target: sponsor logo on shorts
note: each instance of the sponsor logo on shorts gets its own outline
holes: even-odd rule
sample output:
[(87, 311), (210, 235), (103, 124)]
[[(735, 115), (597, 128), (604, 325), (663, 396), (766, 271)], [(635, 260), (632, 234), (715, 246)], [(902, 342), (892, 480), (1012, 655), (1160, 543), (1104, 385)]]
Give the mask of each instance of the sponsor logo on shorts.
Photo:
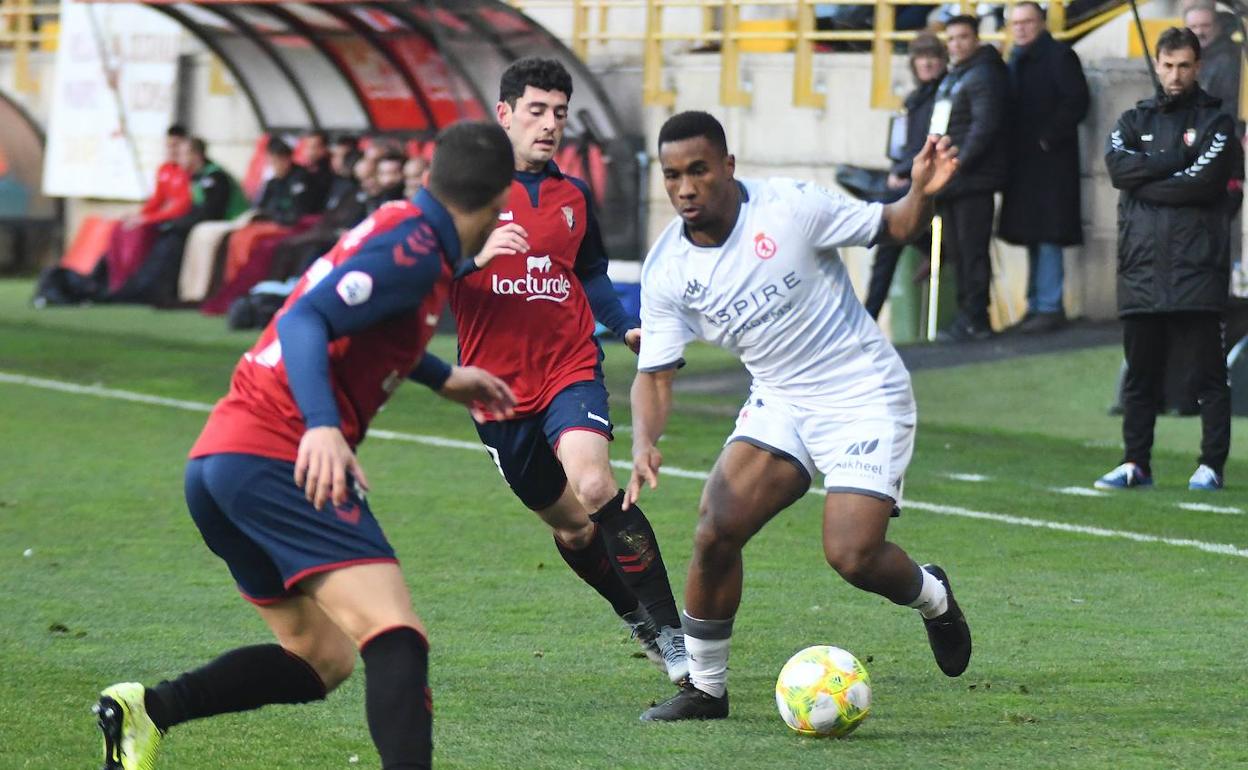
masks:
[(605, 426), (609, 426), (609, 421), (606, 419), (592, 412), (587, 412), (587, 416), (591, 419), (601, 423)]
[(879, 442), (879, 438), (870, 440), (855, 442), (850, 444), (846, 451), (846, 455), (854, 456), (867, 455), (871, 454), (877, 449)]

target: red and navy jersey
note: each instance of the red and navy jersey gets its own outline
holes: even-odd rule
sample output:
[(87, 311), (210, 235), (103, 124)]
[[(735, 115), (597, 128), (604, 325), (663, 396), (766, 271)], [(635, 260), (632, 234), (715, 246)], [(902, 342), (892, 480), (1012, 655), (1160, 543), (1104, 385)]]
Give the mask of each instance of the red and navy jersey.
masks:
[(514, 221), (526, 229), (530, 252), (497, 257), (488, 265), (453, 282), (450, 299), (458, 330), (460, 364), (483, 368), (504, 380), (514, 392), (518, 417), (543, 411), (558, 392), (571, 384), (594, 379), (602, 352), (594, 339), (595, 316), (619, 336), (640, 324), (623, 310), (607, 278), (607, 258), (585, 183), (562, 174), (552, 161), (540, 172), (517, 172), (511, 186), (507, 207), (500, 214), (500, 226)]
[(461, 245), (448, 211), (424, 190), (414, 200), (388, 203), (342, 237), (329, 253), (317, 260), (300, 280), (291, 296), (235, 368), (229, 392), (216, 406), (189, 456), (234, 452), (295, 461), (300, 440), (308, 428), (337, 424), (352, 448), (361, 441), (372, 418), (421, 359), (444, 304)]

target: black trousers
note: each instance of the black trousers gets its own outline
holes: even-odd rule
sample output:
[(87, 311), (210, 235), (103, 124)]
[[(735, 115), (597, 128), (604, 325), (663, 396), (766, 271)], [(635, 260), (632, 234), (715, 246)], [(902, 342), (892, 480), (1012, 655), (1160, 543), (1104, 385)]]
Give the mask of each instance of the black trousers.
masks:
[(903, 250), (909, 245), (913, 245), (926, 255), (930, 253), (931, 235), (929, 230), (908, 244), (897, 244), (885, 243), (877, 246), (873, 259), (867, 295), (863, 305), (873, 318), (878, 318), (889, 293), (899, 258)]
[(1231, 409), (1224, 343), (1224, 323), (1221, 314), (1192, 312), (1130, 315), (1124, 318), (1124, 351), (1127, 363), (1127, 372), (1123, 387), (1123, 418), (1124, 462), (1130, 461), (1148, 468), (1150, 464), (1156, 415), (1163, 404), (1167, 367), (1173, 365), (1187, 365), (1190, 369), (1189, 387), (1198, 398), (1202, 427), (1200, 462), (1221, 474), (1229, 452), (1231, 429)]
[(937, 203), (937, 210), (943, 220), (942, 263), (954, 267), (956, 273), (957, 301), (960, 316), (969, 323), (983, 327), (989, 326), (988, 310), (991, 275), (990, 245), (994, 214), (994, 201), (992, 192), (970, 194)]

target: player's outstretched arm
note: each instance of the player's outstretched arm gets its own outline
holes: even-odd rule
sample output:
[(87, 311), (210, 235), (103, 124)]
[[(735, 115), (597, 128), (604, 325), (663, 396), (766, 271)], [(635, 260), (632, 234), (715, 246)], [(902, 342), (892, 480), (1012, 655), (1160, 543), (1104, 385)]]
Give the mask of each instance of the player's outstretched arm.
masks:
[(633, 417), (633, 468), (622, 505), (625, 510), (639, 499), (643, 481), (652, 489), (657, 488), (659, 469), (662, 463), (662, 456), (657, 447), (657, 442), (666, 426), (672, 401), (672, 388), (676, 368), (652, 372), (638, 372), (631, 389), (631, 405)]
[(946, 185), (958, 169), (958, 148), (951, 144), (949, 138), (931, 135), (912, 163), (910, 191), (901, 199), (884, 207), (884, 236), (889, 242), (902, 243), (909, 242), (923, 230), (932, 219), (935, 197)]

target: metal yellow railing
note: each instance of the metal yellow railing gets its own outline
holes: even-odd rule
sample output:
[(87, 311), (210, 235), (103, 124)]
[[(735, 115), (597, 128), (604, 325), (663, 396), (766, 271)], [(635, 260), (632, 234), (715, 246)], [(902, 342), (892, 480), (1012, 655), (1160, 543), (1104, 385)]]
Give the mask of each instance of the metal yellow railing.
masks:
[[(794, 57), (793, 105), (821, 109), (827, 100), (815, 87), (813, 63), (817, 43), (870, 43), (872, 63), (871, 107), (896, 109), (901, 98), (892, 92), (892, 57), (897, 43), (912, 40), (916, 32), (895, 30), (895, 10), (898, 5), (946, 5), (942, 0), (821, 0), (820, 4), (810, 0), (508, 0), (521, 11), (540, 9), (564, 9), (572, 11), (571, 49), (584, 60), (594, 42), (631, 41), (642, 45), (643, 73), (643, 100), (649, 105), (672, 105), (675, 94), (663, 88), (664, 44), (672, 42), (719, 46), (721, 61), (720, 102), (726, 106), (749, 106), (752, 96), (740, 83), (741, 44), (749, 40), (791, 43)], [(814, 5), (875, 6), (872, 30), (817, 30)], [(1087, 33), (1128, 10), (1125, 4), (1067, 29), (1065, 7), (1071, 0), (1060, 0), (1048, 3), (1048, 27), (1056, 39), (1067, 40)], [(791, 30), (759, 30), (741, 22), (741, 8), (781, 7), (793, 10)], [(704, 15), (701, 29), (696, 32), (673, 32), (665, 27), (664, 10), (674, 8), (701, 8)], [(646, 19), (641, 32), (612, 28), (608, 20), (612, 10), (644, 9)], [(974, 14), (975, 0), (959, 0), (963, 12)], [(982, 35), (983, 40), (1008, 42), (1003, 32)], [(1007, 7), (1020, 0), (1004, 0)]]
[[(0, 0), (0, 49), (12, 48), (14, 52), (14, 87), (18, 92), (32, 93), (38, 91), (38, 80), (31, 75), (29, 56), (32, 49), (44, 45), (49, 45), (49, 39), (42, 27), (59, 19), (59, 4), (45, 0)], [(42, 29), (36, 29), (37, 21)], [(51, 45), (56, 44), (53, 38)]]

